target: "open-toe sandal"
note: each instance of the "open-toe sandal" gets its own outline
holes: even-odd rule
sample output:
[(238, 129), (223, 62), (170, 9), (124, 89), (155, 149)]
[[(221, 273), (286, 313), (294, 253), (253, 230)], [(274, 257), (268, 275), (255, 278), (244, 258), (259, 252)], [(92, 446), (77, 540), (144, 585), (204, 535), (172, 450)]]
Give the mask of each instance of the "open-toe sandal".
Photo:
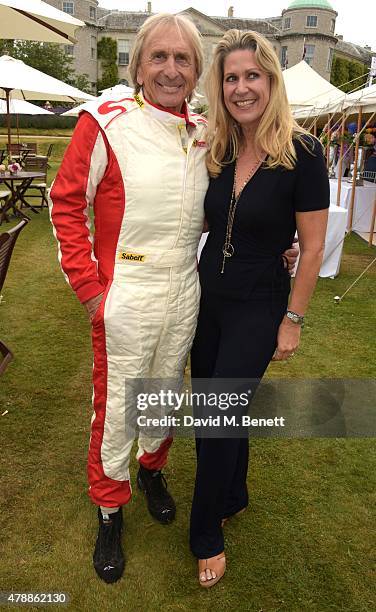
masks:
[[(226, 560), (224, 552), (216, 556), (206, 559), (198, 559), (199, 577), (199, 581), (200, 585), (206, 588), (214, 586), (223, 576), (225, 572), (226, 568)], [(206, 579), (206, 570), (210, 570), (211, 572), (216, 574), (216, 576), (210, 579)], [(205, 580), (202, 580), (201, 577), (204, 572), (205, 576)]]

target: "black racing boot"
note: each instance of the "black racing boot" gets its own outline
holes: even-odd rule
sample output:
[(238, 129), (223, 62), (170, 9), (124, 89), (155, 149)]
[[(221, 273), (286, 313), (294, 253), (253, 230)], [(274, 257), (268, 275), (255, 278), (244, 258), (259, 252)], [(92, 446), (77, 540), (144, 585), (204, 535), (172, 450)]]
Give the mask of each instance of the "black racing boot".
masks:
[(121, 537), (123, 521), (121, 506), (117, 512), (108, 515), (108, 520), (104, 520), (100, 507), (98, 509), (99, 529), (93, 556), (94, 567), (99, 577), (107, 583), (112, 583), (118, 580), (123, 574), (125, 562), (121, 544)]
[(168, 492), (166, 479), (160, 470), (149, 470), (140, 465), (137, 477), (137, 482), (139, 489), (145, 493), (147, 500), (148, 509), (151, 515), (162, 524), (166, 524), (170, 523), (174, 520), (176, 512), (176, 506), (172, 497)]

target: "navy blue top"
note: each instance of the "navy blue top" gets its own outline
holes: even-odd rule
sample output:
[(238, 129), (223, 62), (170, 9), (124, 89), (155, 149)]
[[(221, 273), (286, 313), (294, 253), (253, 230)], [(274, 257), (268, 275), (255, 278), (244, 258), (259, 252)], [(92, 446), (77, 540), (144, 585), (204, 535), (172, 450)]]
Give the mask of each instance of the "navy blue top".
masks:
[(296, 230), (295, 213), (325, 209), (329, 207), (330, 195), (328, 175), (321, 145), (307, 136), (308, 151), (299, 141), (295, 140), (297, 163), (292, 171), (280, 166), (272, 170), (263, 164), (244, 188), (237, 205), (233, 226), (231, 242), (234, 247), (234, 255), (230, 258), (226, 258), (224, 273), (221, 274), (223, 256), (222, 249), (225, 241), (227, 222), (234, 178), (235, 162), (225, 167), (217, 178), (211, 179), (205, 200), (205, 213), (210, 232), (200, 258), (199, 269), (202, 291), (237, 299), (253, 299), (266, 298), (276, 294), (286, 296), (290, 290), (290, 276), (284, 268), (282, 253), (291, 246)]

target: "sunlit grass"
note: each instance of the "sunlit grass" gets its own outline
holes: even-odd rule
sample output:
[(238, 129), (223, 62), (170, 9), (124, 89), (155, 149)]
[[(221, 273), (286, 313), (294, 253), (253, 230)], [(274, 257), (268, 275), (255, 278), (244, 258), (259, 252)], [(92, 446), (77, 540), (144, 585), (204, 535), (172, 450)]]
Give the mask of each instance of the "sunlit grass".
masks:
[[(86, 459), (91, 411), (91, 349), (88, 318), (61, 275), (47, 210), (32, 216), (32, 220), (20, 236), (3, 291), (4, 300), (0, 307), (0, 337), (13, 349), (15, 357), (0, 381), (0, 416), (1, 445), (0, 502), (2, 528), (0, 535), (0, 590), (34, 591), (47, 590), (65, 591), (71, 596), (71, 610), (129, 612), (229, 610), (274, 612), (333, 611), (369, 612), (375, 609), (374, 568), (375, 490), (375, 452), (373, 439), (279, 440), (252, 440), (249, 476), (250, 504), (248, 512), (226, 524), (226, 549), (229, 567), (224, 580), (208, 593), (197, 585), (196, 564), (188, 549), (189, 512), (195, 469), (193, 440), (179, 439), (173, 445), (166, 474), (178, 506), (177, 522), (167, 527), (156, 524), (148, 514), (143, 498), (134, 485), (134, 498), (125, 511), (124, 547), (128, 559), (124, 579), (111, 587), (97, 580), (91, 560), (96, 530), (96, 513), (86, 494)], [(300, 351), (288, 364), (272, 364), (267, 376), (361, 378), (375, 376), (375, 268), (371, 268), (340, 305), (336, 306), (332, 297), (341, 295), (376, 254), (354, 235), (346, 239), (341, 271), (337, 280), (320, 279), (307, 319)], [(49, 179), (55, 174), (65, 142), (56, 145)], [(137, 468), (133, 458), (131, 471), (133, 479)]]

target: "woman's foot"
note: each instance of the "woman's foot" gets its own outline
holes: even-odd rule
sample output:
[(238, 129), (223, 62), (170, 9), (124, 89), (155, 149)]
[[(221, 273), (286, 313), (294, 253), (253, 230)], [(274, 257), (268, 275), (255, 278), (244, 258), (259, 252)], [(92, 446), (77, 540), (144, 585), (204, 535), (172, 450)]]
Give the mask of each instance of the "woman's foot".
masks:
[(206, 559), (198, 559), (199, 577), (199, 581), (201, 586), (206, 587), (210, 587), (215, 585), (223, 576), (225, 572), (226, 566), (226, 560), (224, 552), (216, 556)]
[(226, 522), (231, 518), (235, 516), (241, 515), (246, 509), (246, 507), (243, 508), (237, 512), (233, 514), (228, 517), (222, 519), (221, 526), (223, 528)]

